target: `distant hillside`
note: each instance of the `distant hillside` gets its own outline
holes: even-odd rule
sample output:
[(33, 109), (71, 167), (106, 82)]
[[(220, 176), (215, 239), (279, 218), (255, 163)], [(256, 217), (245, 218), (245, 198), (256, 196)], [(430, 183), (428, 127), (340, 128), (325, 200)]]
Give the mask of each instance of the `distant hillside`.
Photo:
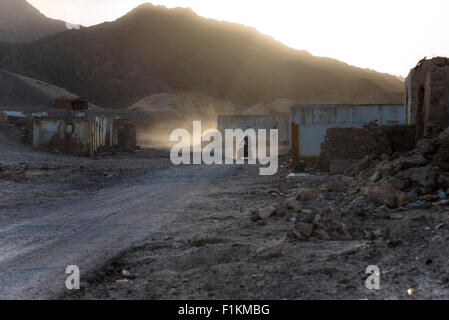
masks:
[[(43, 112), (58, 113), (54, 106), (54, 99), (59, 96), (65, 96), (75, 98), (79, 97), (71, 93), (64, 89), (47, 83), (40, 80), (33, 79), (28, 77), (11, 73), (0, 69), (0, 111), (13, 111), (36, 112)], [(94, 104), (89, 104), (89, 110), (92, 111), (105, 111)]]
[(0, 110), (11, 110), (9, 111), (24, 110), (37, 111), (37, 108), (47, 108), (51, 106), (52, 102), (51, 98), (35, 88), (30, 84), (20, 78), (19, 76), (0, 70)]
[(8, 42), (12, 43), (19, 42), (30, 42), (46, 36), (67, 30), (65, 29), (65, 22), (48, 18), (42, 14), (25, 0), (0, 0), (0, 42)]
[(204, 92), (213, 97), (231, 102), (244, 110), (261, 102), (269, 102), (281, 99), (289, 99), (302, 103), (394, 103), (403, 102), (403, 82), (392, 76), (354, 67), (333, 59), (316, 57), (304, 51), (294, 50), (251, 28), (231, 23), (202, 18), (189, 9), (172, 9), (146, 4), (137, 8), (117, 21), (75, 31), (57, 34), (32, 43), (12, 46), (0, 43), (0, 67), (63, 87), (104, 107), (117, 108), (127, 108), (145, 97), (159, 92), (195, 91)]

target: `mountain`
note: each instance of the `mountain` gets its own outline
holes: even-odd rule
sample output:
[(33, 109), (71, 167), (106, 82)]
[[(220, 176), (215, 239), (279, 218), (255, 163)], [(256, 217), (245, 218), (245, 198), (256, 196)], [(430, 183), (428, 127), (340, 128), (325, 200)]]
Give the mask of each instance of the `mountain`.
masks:
[(280, 99), (290, 99), (304, 104), (309, 103), (403, 103), (404, 95), (403, 82), (393, 76), (355, 67), (333, 59), (316, 57), (305, 51), (294, 50), (252, 28), (237, 24), (207, 19), (196, 15), (192, 10), (181, 8), (169, 9), (145, 3), (118, 20), (79, 30), (72, 30), (47, 37), (31, 43), (16, 45), (0, 44), (0, 67), (63, 87), (102, 106), (110, 108), (126, 108), (152, 94), (164, 92), (203, 92), (218, 99), (229, 101), (243, 110), (262, 102), (268, 102)]
[(8, 42), (12, 43), (21, 42), (28, 42), (66, 30), (65, 22), (48, 18), (41, 13), (25, 0), (0, 0), (0, 42)]

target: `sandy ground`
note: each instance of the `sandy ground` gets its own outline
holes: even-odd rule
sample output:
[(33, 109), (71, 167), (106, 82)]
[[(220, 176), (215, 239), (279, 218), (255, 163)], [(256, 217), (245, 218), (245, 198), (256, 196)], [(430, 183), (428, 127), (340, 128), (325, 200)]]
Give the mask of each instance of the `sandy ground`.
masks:
[[(293, 236), (294, 225), (287, 216), (275, 216), (263, 221), (252, 222), (250, 211), (276, 202), (279, 193), (290, 194), (296, 191), (297, 185), (315, 187), (333, 181), (344, 181), (346, 177), (315, 176), (288, 178), (288, 159), (281, 159), (282, 167), (275, 177), (259, 177), (257, 166), (172, 166), (165, 150), (145, 150), (136, 154), (87, 158), (45, 153), (24, 146), (20, 140), (20, 129), (0, 126), (0, 163), (5, 167), (0, 176), (0, 298), (127, 299), (430, 299), (449, 299), (449, 270), (448, 266), (449, 212), (444, 208), (402, 211), (393, 211), (383, 217), (359, 214), (354, 219), (360, 226), (360, 232), (350, 240), (319, 240), (299, 241)], [(327, 192), (317, 201), (306, 204), (312, 209), (331, 209), (346, 196), (344, 192)], [(81, 271), (81, 291), (68, 291), (65, 287), (65, 267), (77, 264)], [(369, 290), (365, 288), (366, 269), (370, 264), (380, 267), (380, 290)], [(365, 230), (375, 230), (375, 236)], [(406, 294), (412, 287), (413, 295)]]

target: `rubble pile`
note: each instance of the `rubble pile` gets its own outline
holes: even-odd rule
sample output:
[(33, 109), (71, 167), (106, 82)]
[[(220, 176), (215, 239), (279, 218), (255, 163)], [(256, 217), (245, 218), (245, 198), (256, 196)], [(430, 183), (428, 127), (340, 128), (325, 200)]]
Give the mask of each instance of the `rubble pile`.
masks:
[(260, 224), (266, 224), (270, 218), (281, 218), (293, 224), (291, 236), (299, 240), (307, 240), (311, 239), (328, 240), (374, 239), (382, 236), (382, 230), (375, 224), (368, 224), (366, 217), (393, 220), (400, 218), (399, 212), (414, 209), (428, 209), (434, 207), (449, 206), (449, 128), (436, 137), (421, 139), (414, 150), (407, 152), (400, 152), (391, 150), (387, 153), (369, 155), (346, 171), (345, 175), (314, 175), (302, 178), (296, 186), (295, 191), (288, 194), (278, 192), (276, 200), (272, 205), (251, 212), (251, 221)]
[(397, 153), (392, 155), (384, 154), (379, 158), (368, 156), (362, 161), (349, 169), (347, 173), (355, 178), (354, 187), (361, 195), (381, 203), (391, 208), (413, 208), (430, 205), (448, 205), (449, 183), (449, 127), (436, 137), (422, 139), (417, 142), (416, 149), (403, 155)]
[(413, 150), (415, 146), (415, 130), (414, 126), (397, 125), (379, 126), (373, 124), (370, 128), (342, 128), (338, 127), (328, 129), (323, 143), (321, 146), (321, 153), (317, 163), (315, 169), (319, 171), (329, 171), (331, 166), (331, 161), (360, 160), (369, 155), (392, 154), (398, 152), (407, 152)]
[(322, 240), (348, 240), (363, 237), (362, 226), (363, 222), (348, 216), (341, 215), (341, 212), (333, 210), (337, 205), (343, 201), (348, 194), (348, 189), (353, 179), (348, 177), (329, 179), (326, 183), (323, 177), (316, 176), (317, 181), (311, 185), (309, 181), (302, 183), (298, 183), (296, 191), (288, 195), (277, 193), (276, 203), (250, 212), (251, 220), (256, 223), (265, 224), (268, 219), (276, 217), (280, 218), (293, 225), (290, 236), (298, 240), (307, 240), (312, 238)]

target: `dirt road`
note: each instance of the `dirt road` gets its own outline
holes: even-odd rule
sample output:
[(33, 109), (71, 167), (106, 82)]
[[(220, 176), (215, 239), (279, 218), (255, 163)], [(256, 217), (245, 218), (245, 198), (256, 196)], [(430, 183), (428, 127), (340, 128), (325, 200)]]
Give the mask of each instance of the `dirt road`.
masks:
[(96, 194), (74, 200), (51, 201), (19, 210), (7, 220), (3, 219), (0, 231), (0, 263), (2, 271), (0, 278), (0, 298), (16, 299), (21, 298), (49, 298), (61, 293), (65, 288), (65, 270), (68, 265), (78, 265), (82, 274), (99, 266), (107, 260), (133, 245), (142, 241), (161, 228), (170, 224), (197, 197), (207, 192), (210, 187), (228, 175), (230, 168), (226, 166), (214, 167), (206, 167), (184, 166), (185, 167), (172, 167), (142, 177), (138, 180), (103, 189)]

